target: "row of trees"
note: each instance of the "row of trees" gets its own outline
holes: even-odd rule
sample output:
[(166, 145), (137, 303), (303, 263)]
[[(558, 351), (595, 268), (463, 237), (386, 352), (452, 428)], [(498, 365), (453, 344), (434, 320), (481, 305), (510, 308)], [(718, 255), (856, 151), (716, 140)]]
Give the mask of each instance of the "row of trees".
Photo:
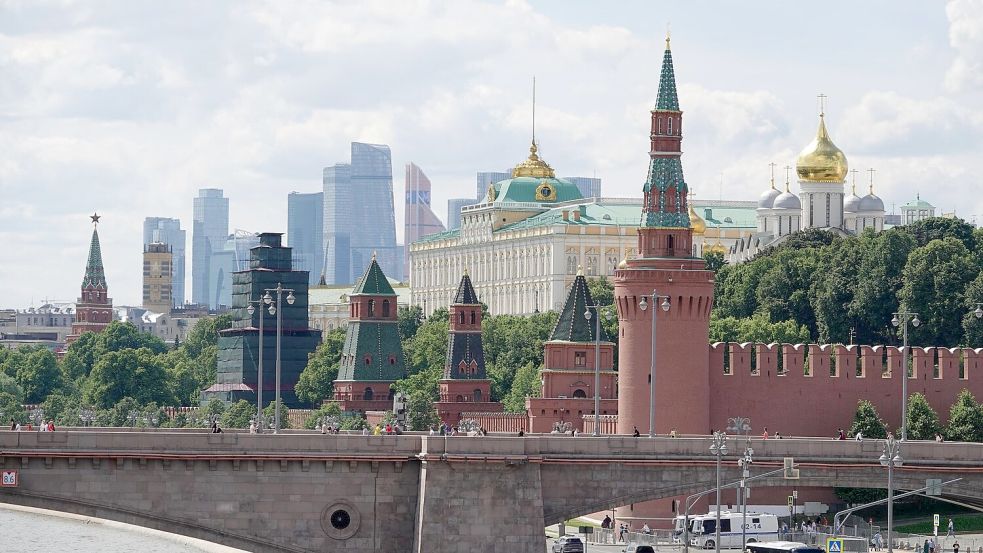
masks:
[[(741, 320), (762, 317), (749, 332), (758, 337), (764, 323), (791, 323), (796, 338), (804, 327), (810, 341), (879, 344), (898, 344), (900, 333), (890, 322), (894, 313), (903, 310), (918, 313), (923, 325), (909, 329), (910, 343), (951, 347), (983, 345), (983, 324), (972, 315), (977, 302), (983, 302), (983, 231), (957, 219), (934, 218), (876, 233), (869, 230), (858, 236), (842, 237), (828, 231), (812, 229), (793, 234), (786, 241), (743, 264), (721, 266), (716, 274), (714, 320), (718, 322), (718, 336), (726, 334), (719, 325), (733, 329)], [(765, 342), (785, 340), (791, 328), (774, 327), (775, 337)]]
[[(943, 425), (938, 414), (933, 409), (923, 394), (915, 393), (909, 396), (906, 420), (908, 438), (915, 440), (932, 440), (938, 435), (950, 441), (975, 442), (983, 442), (983, 407), (969, 391), (964, 389), (958, 396), (955, 402), (951, 405), (947, 424)], [(860, 400), (849, 435), (854, 436), (859, 432), (866, 438), (887, 438), (888, 428), (877, 412), (873, 404), (867, 400)], [(898, 429), (894, 435), (901, 435)]]

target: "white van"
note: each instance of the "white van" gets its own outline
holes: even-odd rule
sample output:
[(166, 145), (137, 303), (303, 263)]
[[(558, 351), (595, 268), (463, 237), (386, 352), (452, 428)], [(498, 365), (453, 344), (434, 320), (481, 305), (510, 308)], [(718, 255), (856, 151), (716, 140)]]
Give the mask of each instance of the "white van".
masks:
[[(773, 514), (748, 512), (743, 520), (746, 543), (778, 540), (779, 536), (778, 529), (778, 517)], [(690, 516), (689, 523), (690, 545), (713, 550), (716, 546), (716, 512), (706, 514)], [(720, 512), (720, 548), (741, 548), (742, 526), (742, 514), (725, 511)], [(674, 534), (681, 540), (684, 526), (684, 517), (677, 517)]]

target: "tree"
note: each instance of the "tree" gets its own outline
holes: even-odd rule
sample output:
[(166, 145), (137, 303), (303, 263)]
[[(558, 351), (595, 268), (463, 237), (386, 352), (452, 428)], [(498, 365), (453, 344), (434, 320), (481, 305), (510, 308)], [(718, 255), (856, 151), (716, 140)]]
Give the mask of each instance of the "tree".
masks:
[(607, 306), (614, 303), (613, 284), (604, 275), (594, 278), (587, 278), (588, 289), (596, 305), (603, 306)]
[[(965, 294), (965, 298), (964, 309), (966, 312), (962, 319), (963, 338), (962, 345), (975, 348), (983, 346), (983, 325), (981, 320), (976, 317), (974, 312), (978, 302), (983, 304), (983, 271), (968, 285)], [(983, 238), (979, 243), (983, 246)]]
[(527, 397), (540, 397), (542, 387), (541, 382), (540, 369), (535, 366), (531, 363), (528, 363), (517, 370), (511, 388), (505, 397), (502, 402), (506, 412), (515, 413), (525, 412), (525, 401)]
[(955, 441), (974, 442), (983, 442), (983, 405), (978, 404), (972, 393), (968, 389), (963, 389), (958, 396), (955, 403), (951, 406), (948, 425), (946, 432), (947, 439)]
[(887, 429), (886, 425), (877, 412), (873, 404), (868, 400), (859, 400), (853, 423), (849, 431), (851, 436), (855, 436), (859, 431), (864, 438), (873, 438), (882, 439), (887, 437)]
[(717, 273), (726, 263), (722, 252), (707, 251), (702, 255), (706, 265), (706, 269)]
[(428, 367), (408, 377), (398, 381), (394, 385), (395, 389), (403, 393), (408, 397), (419, 396), (428, 398), (430, 402), (439, 401), (439, 381), (442, 377), (444, 368), (437, 366), (432, 367)]
[(0, 393), (5, 393), (16, 399), (16, 402), (23, 403), (24, 394), (23, 390), (17, 382), (15, 378), (9, 375), (4, 372), (0, 371)]
[(816, 322), (814, 313), (809, 301), (809, 291), (817, 266), (817, 252), (811, 249), (801, 250), (792, 250), (784, 249), (772, 256), (772, 264), (766, 272), (762, 274), (756, 290), (756, 298), (759, 308), (766, 311), (773, 321), (792, 320), (809, 328), (811, 334), (815, 335)]
[(949, 347), (957, 346), (963, 337), (962, 318), (966, 312), (965, 295), (968, 285), (978, 276), (979, 268), (963, 243), (956, 238), (948, 237), (942, 240), (934, 240), (910, 253), (904, 269), (902, 286), (899, 298), (904, 310), (918, 313), (923, 325), (910, 329), (916, 342)]
[(305, 422), (304, 427), (309, 430), (314, 430), (321, 422), (324, 417), (338, 419), (339, 425), (342, 417), (342, 412), (338, 403), (334, 402), (328, 402), (312, 412)]
[(247, 400), (242, 399), (237, 402), (226, 409), (221, 418), (221, 426), (228, 428), (248, 428), (252, 419), (256, 413), (256, 406)]
[(896, 228), (872, 236), (867, 234), (861, 235), (862, 249), (858, 272), (863, 277), (858, 279), (853, 299), (848, 308), (848, 316), (855, 326), (857, 343), (893, 343), (897, 336), (890, 322), (893, 313), (899, 311), (897, 295), (901, 287), (903, 273), (909, 254), (916, 246), (915, 238)]
[(63, 375), (55, 356), (51, 351), (43, 347), (37, 347), (25, 352), (22, 364), (17, 369), (15, 378), (24, 391), (24, 398), (26, 403), (40, 403), (50, 394), (63, 386)]
[(915, 440), (929, 440), (934, 439), (935, 435), (941, 433), (942, 428), (938, 415), (930, 405), (924, 395), (920, 391), (909, 396), (907, 408), (907, 438)]
[(123, 427), (128, 426), (135, 427), (139, 418), (141, 410), (141, 403), (132, 397), (123, 397), (110, 408), (102, 413), (103, 417), (99, 424), (104, 426)]
[(971, 251), (976, 249), (976, 239), (974, 233), (974, 227), (965, 221), (954, 218), (932, 217), (905, 225), (900, 229), (914, 238), (919, 247), (924, 246), (935, 240), (944, 240), (948, 238), (953, 238), (963, 243), (966, 249)]
[(397, 327), (399, 335), (403, 341), (413, 338), (424, 320), (424, 316), (421, 306), (400, 306), (397, 313)]
[(762, 277), (771, 267), (773, 263), (772, 258), (766, 256), (741, 264), (724, 266), (717, 272), (717, 279), (723, 283), (719, 290), (715, 289), (715, 311), (722, 317), (730, 316), (739, 318), (750, 317), (758, 308), (756, 292)]
[(883, 489), (869, 488), (849, 488), (835, 487), (834, 492), (837, 497), (849, 505), (859, 505), (868, 503), (885, 498), (887, 494), (887, 490)]
[(717, 317), (711, 314), (709, 338), (711, 342), (733, 342), (738, 343), (755, 342), (767, 344), (778, 343), (789, 343), (793, 344), (808, 343), (810, 339), (809, 330), (803, 325), (798, 325), (795, 321), (789, 320), (772, 323), (764, 312), (754, 314), (751, 318)]
[[(275, 401), (271, 401), (265, 409), (264, 407), (264, 418), (268, 427), (272, 427), (275, 421), (275, 416), (276, 410), (275, 405)], [(286, 429), (290, 428), (289, 417), (289, 409), (281, 401), (280, 410), (280, 429)]]
[(161, 404), (173, 404), (174, 398), (161, 357), (156, 355), (148, 348), (107, 352), (99, 358), (85, 384), (83, 396), (86, 403), (104, 407), (113, 405), (125, 397), (131, 397), (141, 404), (153, 402)]
[(853, 300), (857, 285), (857, 269), (863, 249), (861, 240), (853, 239), (839, 239), (821, 250), (815, 276), (809, 290), (810, 305), (814, 312), (819, 340), (824, 343), (846, 343), (850, 338), (850, 332), (855, 326), (849, 312), (848, 307)]
[(404, 343), (404, 352), (407, 365), (407, 371), (411, 375), (426, 369), (437, 367), (442, 369), (445, 361), (449, 328), (449, 312), (445, 307), (436, 310), (419, 328), (412, 339)]
[(483, 326), (482, 338), (488, 375), (492, 382), (492, 398), (502, 399), (509, 393), (517, 370), (527, 364), (539, 367), (543, 362), (543, 344), (549, 337), (558, 317), (558, 313), (550, 311), (529, 316), (504, 315), (492, 317)]
[(323, 399), (333, 397), (333, 381), (337, 378), (340, 366), (340, 361), (346, 337), (346, 330), (342, 328), (336, 328), (323, 335), (322, 342), (308, 357), (308, 363), (301, 375), (295, 387), (295, 392), (299, 400), (312, 405), (318, 405)]
[(120, 351), (126, 349), (137, 349), (146, 348), (156, 355), (167, 351), (167, 345), (159, 338), (151, 334), (140, 331), (136, 326), (128, 322), (113, 321), (104, 330), (97, 334), (103, 350), (107, 352)]
[(62, 362), (62, 366), (65, 374), (69, 379), (74, 380), (88, 376), (98, 357), (101, 352), (97, 333), (84, 333), (68, 347)]
[(2, 424), (7, 425), (11, 420), (24, 424), (28, 421), (28, 415), (19, 398), (5, 391), (0, 390), (0, 416), (2, 416)]
[(407, 403), (407, 422), (410, 430), (417, 431), (425, 431), (440, 424), (440, 419), (434, 405), (433, 401), (427, 394), (418, 392), (408, 396)]

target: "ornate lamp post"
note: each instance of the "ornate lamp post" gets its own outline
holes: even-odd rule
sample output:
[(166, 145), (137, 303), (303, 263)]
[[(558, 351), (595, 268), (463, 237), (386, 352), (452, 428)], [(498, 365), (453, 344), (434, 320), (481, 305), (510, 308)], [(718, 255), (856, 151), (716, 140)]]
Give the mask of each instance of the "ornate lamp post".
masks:
[(40, 408), (35, 408), (30, 413), (30, 417), (32, 421), (38, 428), (40, 431), (40, 426), (44, 419), (44, 411)]
[(135, 410), (130, 410), (127, 415), (127, 420), (131, 427), (135, 427), (137, 421), (139, 417), (139, 413)]
[(887, 529), (888, 553), (893, 553), (893, 541), (892, 537), (893, 527), (893, 504), (894, 500), (893, 477), (894, 466), (903, 466), (903, 459), (901, 455), (901, 443), (895, 439), (890, 433), (884, 445), (883, 452), (879, 459), (881, 465), (888, 467), (888, 484), (887, 515), (888, 519), (887, 524)]
[(87, 408), (83, 408), (80, 412), (80, 418), (84, 426), (89, 427), (95, 419), (95, 413), (93, 409)]
[(740, 483), (742, 522), (742, 550), (746, 547), (746, 532), (747, 526), (746, 522), (748, 489), (746, 479), (750, 476), (749, 469), (752, 462), (753, 449), (750, 443), (750, 438), (748, 438), (744, 453), (742, 458), (738, 460), (738, 464), (742, 471), (742, 475)]
[[(586, 305), (587, 310), (584, 313), (584, 318), (589, 322), (593, 315), (592, 310), (598, 314), (596, 318), (595, 340), (594, 381), (594, 425), (593, 436), (600, 436), (600, 350), (601, 315), (600, 306), (596, 305)], [(609, 313), (606, 317), (610, 317)]]
[[(652, 313), (651, 352), (650, 379), (650, 402), (649, 425), (649, 437), (655, 437), (655, 424), (656, 380), (656, 329), (657, 309), (653, 308)], [(662, 302), (660, 306), (663, 312), (668, 312), (670, 308), (669, 296), (659, 296), (654, 289), (651, 296), (651, 302), (654, 307), (661, 298)], [(648, 309), (647, 295), (643, 297), (639, 304), (639, 308), (644, 311)]]
[[(283, 288), (281, 283), (278, 283), (276, 288), (266, 289), (262, 300), (269, 306), (269, 313), (277, 315), (275, 382), (275, 406), (274, 433), (277, 434), (280, 428), (281, 392), (281, 349), (282, 327), (282, 301), (284, 292), (288, 293), (286, 297), (288, 305), (293, 305), (296, 299), (293, 294), (294, 290), (292, 289)], [(272, 305), (273, 298), (269, 292), (275, 292), (276, 298), (276, 304)]]
[(715, 529), (714, 549), (716, 553), (720, 552), (720, 516), (721, 494), (721, 457), (727, 454), (727, 437), (724, 432), (716, 431), (712, 437), (712, 444), (709, 449), (712, 454), (716, 456), (716, 498)]
[(910, 321), (913, 327), (918, 327), (921, 322), (918, 318), (918, 313), (898, 312), (893, 314), (891, 322), (893, 326), (897, 327), (903, 323), (903, 342), (902, 355), (903, 359), (902, 382), (902, 409), (901, 442), (906, 441), (907, 437), (907, 409), (908, 395), (907, 391), (908, 371), (908, 322)]
[[(256, 425), (257, 433), (263, 433), (263, 375), (264, 377), (263, 362), (264, 356), (263, 354), (265, 337), (264, 330), (264, 321), (263, 304), (271, 303), (265, 299), (270, 295), (267, 292), (266, 296), (262, 297), (258, 300), (250, 300), (247, 309), (248, 314), (252, 316), (255, 312), (254, 304), (260, 306), (259, 327), (257, 381), (256, 391), (257, 395), (257, 406)], [(272, 315), (276, 312), (271, 305), (268, 312)]]

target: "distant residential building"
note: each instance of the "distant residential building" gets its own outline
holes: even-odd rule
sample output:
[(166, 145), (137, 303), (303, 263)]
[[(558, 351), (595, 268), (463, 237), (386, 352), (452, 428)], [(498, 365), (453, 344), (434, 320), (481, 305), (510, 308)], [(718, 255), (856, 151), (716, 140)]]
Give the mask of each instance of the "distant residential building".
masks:
[(601, 179), (596, 177), (563, 177), (563, 179), (575, 184), (580, 191), (583, 197), (588, 198), (594, 198), (601, 197)]
[(461, 209), (480, 202), (478, 200), (467, 198), (448, 199), (447, 218), (447, 230), (452, 230), (460, 227), (461, 219)]
[(171, 247), (173, 274), (172, 291), (173, 307), (181, 307), (187, 299), (185, 293), (186, 267), (186, 231), (180, 228), (180, 219), (160, 217), (148, 217), (144, 219), (143, 236), (143, 243), (145, 247), (150, 244), (158, 242), (166, 244)]
[(396, 242), (394, 205), (392, 179), (391, 154), (389, 146), (354, 142), (351, 145), (351, 162), (327, 167), (323, 170), (324, 215), (323, 220), (326, 278), (327, 284), (351, 284), (361, 275), (360, 268), (367, 266), (374, 253), (386, 273), (402, 280), (402, 249)]
[(908, 202), (900, 207), (901, 215), (901, 224), (909, 224), (917, 222), (924, 219), (930, 218), (935, 216), (935, 207), (929, 203), (920, 199), (920, 194), (916, 196), (916, 200)]
[(405, 168), (405, 186), (404, 239), (406, 244), (404, 253), (403, 275), (409, 275), (409, 244), (426, 235), (442, 232), (446, 230), (443, 224), (431, 209), (431, 183), (423, 171), (413, 163), (408, 163)]
[(143, 256), (143, 272), (142, 305), (145, 309), (159, 313), (169, 313), (173, 305), (172, 291), (173, 273), (171, 248), (168, 244), (157, 242), (145, 246)]
[(490, 186), (498, 182), (511, 178), (511, 173), (508, 171), (501, 172), (489, 171), (477, 172), (476, 177), (476, 192), (475, 199), (479, 201), (483, 200), (487, 195)]
[(153, 335), (161, 339), (170, 346), (178, 345), (186, 340), (188, 335), (200, 319), (210, 316), (207, 311), (202, 313), (181, 313), (178, 309), (168, 313), (160, 313), (140, 307), (130, 307), (122, 306), (115, 308), (116, 320), (133, 324), (139, 331)]
[(303, 193), (293, 192), (288, 195), (288, 204), (287, 241), (293, 252), (293, 267), (297, 270), (304, 270), (309, 272), (309, 284), (313, 285), (318, 283), (325, 270), (323, 240), (324, 193)]
[(213, 269), (212, 254), (223, 251), (229, 234), (229, 200), (223, 197), (222, 189), (199, 189), (199, 196), (194, 199), (192, 250), (192, 302), (215, 308), (218, 304), (213, 294), (216, 286), (211, 279), (215, 272)]
[(67, 302), (46, 302), (41, 305), (21, 310), (9, 310), (9, 318), (5, 318), (0, 325), (0, 341), (4, 347), (15, 348), (21, 345), (40, 344), (54, 349), (63, 345), (75, 321), (75, 303)]

